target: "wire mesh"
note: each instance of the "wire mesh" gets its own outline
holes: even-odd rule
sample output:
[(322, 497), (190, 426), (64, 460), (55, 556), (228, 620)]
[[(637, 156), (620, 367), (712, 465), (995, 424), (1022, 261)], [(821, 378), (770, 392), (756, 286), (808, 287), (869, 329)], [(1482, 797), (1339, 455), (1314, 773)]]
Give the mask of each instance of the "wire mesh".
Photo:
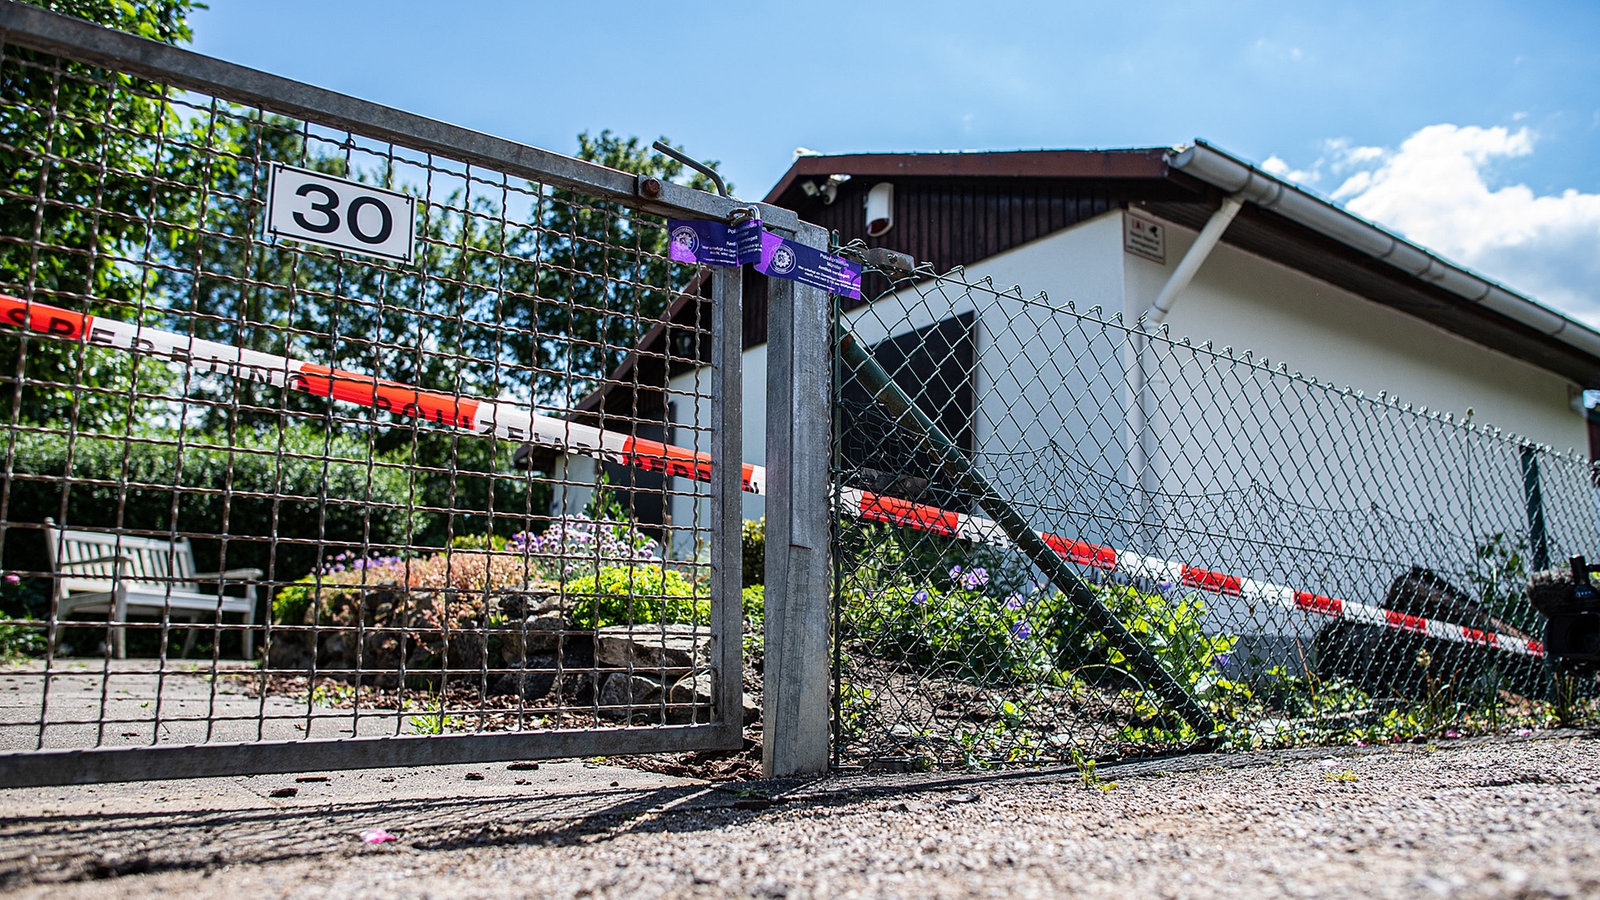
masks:
[[(672, 379), (708, 363), (712, 323), (673, 325), (674, 340), (619, 366), (674, 305), (710, 292), (705, 273), (669, 261), (665, 220), (622, 203), (403, 144), (8, 44), (0, 52), (0, 162), (11, 175), (0, 190), (0, 444), (5, 458), (0, 504), (0, 682), (0, 752), (175, 744), (649, 727), (715, 721), (711, 579), (723, 545), (710, 517), (711, 484), (662, 473), (663, 442), (708, 459), (719, 389), (711, 375)], [(274, 180), (299, 179), (299, 240), (269, 228)], [(629, 388), (631, 406), (574, 413), (581, 401), (611, 384)], [(361, 251), (409, 229), (408, 253)]]
[[(1528, 575), (1597, 545), (1595, 474), (1591, 463), (1473, 421), (1334, 386), (1259, 360), (1015, 289), (1005, 291), (957, 272), (880, 273), (891, 286), (872, 302), (835, 313), (841, 343), (835, 375), (835, 762), (841, 766), (908, 767), (1086, 761), (1210, 746), (1257, 748), (1328, 742), (1390, 741), (1593, 719), (1594, 685), (1552, 675), (1543, 658), (1543, 620), (1527, 602)], [(854, 348), (864, 348), (896, 387), (876, 387)], [(896, 393), (917, 409), (931, 430), (895, 410)], [(1101, 627), (1097, 605), (1121, 626)]]

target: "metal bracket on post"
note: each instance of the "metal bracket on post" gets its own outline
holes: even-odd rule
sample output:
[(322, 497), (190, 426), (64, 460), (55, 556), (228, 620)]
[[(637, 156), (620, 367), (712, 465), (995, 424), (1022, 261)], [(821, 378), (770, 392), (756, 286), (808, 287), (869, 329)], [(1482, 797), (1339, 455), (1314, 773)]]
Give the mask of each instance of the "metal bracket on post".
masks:
[[(828, 294), (790, 280), (769, 279), (766, 458), (769, 492), (767, 504), (763, 745), (763, 769), (767, 778), (820, 774), (828, 767), (830, 746), (829, 600), (830, 596), (828, 463), (830, 452), (830, 393), (831, 359)], [(826, 250), (827, 232), (808, 225), (795, 237), (800, 243)]]

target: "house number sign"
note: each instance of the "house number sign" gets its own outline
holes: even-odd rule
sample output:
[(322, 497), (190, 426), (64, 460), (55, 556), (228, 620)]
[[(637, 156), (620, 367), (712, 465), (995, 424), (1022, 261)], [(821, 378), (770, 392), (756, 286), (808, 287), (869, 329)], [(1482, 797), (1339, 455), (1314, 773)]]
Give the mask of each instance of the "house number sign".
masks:
[(272, 167), (267, 206), (267, 235), (409, 263), (413, 253), (415, 198), (357, 182), (275, 163)]

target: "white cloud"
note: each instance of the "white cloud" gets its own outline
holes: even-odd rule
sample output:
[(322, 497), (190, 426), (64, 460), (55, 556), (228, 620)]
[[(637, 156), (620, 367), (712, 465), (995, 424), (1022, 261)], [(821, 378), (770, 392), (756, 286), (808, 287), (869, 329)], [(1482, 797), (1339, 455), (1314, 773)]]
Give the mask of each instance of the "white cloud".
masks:
[(1320, 177), (1313, 171), (1296, 170), (1290, 167), (1288, 163), (1279, 157), (1273, 156), (1263, 162), (1262, 167), (1266, 172), (1276, 177), (1289, 181), (1301, 184), (1312, 184)]
[(1329, 168), (1347, 175), (1331, 196), (1354, 213), (1389, 228), (1459, 264), (1600, 327), (1600, 195), (1573, 190), (1541, 196), (1523, 184), (1495, 184), (1493, 169), (1496, 161), (1533, 155), (1537, 136), (1527, 128), (1483, 127), (1443, 124), (1424, 127), (1405, 140), (1397, 150), (1329, 143)]

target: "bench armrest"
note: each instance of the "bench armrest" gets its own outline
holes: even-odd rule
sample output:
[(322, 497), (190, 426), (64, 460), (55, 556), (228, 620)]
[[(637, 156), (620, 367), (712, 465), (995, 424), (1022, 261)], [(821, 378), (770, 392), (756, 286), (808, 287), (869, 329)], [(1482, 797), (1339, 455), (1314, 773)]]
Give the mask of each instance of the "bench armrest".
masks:
[(129, 557), (118, 555), (108, 555), (88, 559), (68, 561), (58, 563), (57, 568), (62, 570), (76, 567), (100, 564), (108, 562), (116, 562), (120, 564), (129, 564), (134, 561)]
[(257, 568), (239, 568), (216, 572), (197, 573), (193, 576), (195, 581), (210, 583), (225, 581), (235, 581), (258, 580), (263, 576), (264, 572)]

